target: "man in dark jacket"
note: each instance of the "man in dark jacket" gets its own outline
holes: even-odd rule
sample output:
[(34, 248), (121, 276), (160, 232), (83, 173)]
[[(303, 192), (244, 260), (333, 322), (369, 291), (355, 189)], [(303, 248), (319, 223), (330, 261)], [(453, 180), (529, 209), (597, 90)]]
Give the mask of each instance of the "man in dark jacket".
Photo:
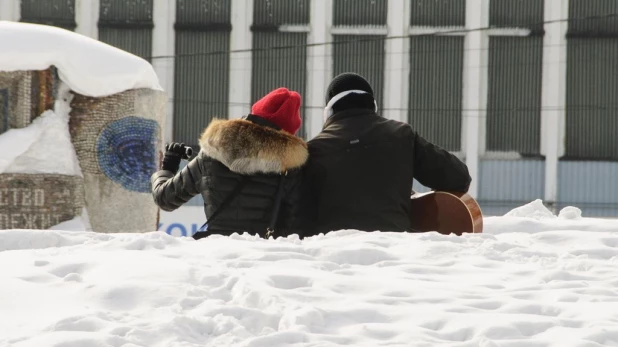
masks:
[[(275, 221), (274, 236), (282, 236), (299, 232), (294, 220), (299, 198), (300, 167), (306, 162), (308, 154), (306, 143), (294, 135), (301, 126), (300, 109), (301, 99), (298, 93), (280, 87), (252, 105), (252, 114), (242, 119), (230, 120), (213, 120), (199, 138), (200, 152), (184, 169), (177, 173), (184, 145), (176, 143), (171, 144), (164, 157), (162, 169), (152, 176), (152, 191), (155, 202), (162, 210), (173, 211), (198, 194), (202, 195), (205, 205), (205, 213), (208, 220), (207, 230), (193, 236), (197, 239), (213, 234), (229, 235), (235, 232), (240, 233), (247, 232), (265, 237)], [(277, 196), (281, 197), (280, 210), (277, 214)]]
[(447, 151), (423, 139), (409, 124), (383, 118), (376, 113), (377, 109), (371, 86), (363, 77), (352, 73), (344, 73), (334, 78), (328, 88), (326, 97), (325, 122), (322, 132), (309, 142), (309, 159), (305, 167), (306, 206), (302, 209), (305, 214), (305, 236), (343, 229), (355, 229), (367, 231), (410, 231), (409, 210), (413, 177), (422, 184), (435, 190), (467, 192), (471, 180), (466, 165)]

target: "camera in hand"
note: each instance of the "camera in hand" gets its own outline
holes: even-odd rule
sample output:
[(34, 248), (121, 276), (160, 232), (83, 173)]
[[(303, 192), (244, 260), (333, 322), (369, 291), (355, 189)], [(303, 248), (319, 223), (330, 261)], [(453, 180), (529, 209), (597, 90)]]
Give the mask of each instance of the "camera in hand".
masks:
[[(184, 150), (181, 156), (182, 159), (189, 160), (193, 153), (193, 151), (192, 147), (181, 144)], [(169, 148), (171, 144), (166, 144), (165, 149), (167, 151), (169, 151)]]
[(187, 159), (187, 160), (192, 156), (193, 152), (193, 151), (192, 147), (188, 146), (185, 146), (185, 154), (183, 155), (183, 159)]

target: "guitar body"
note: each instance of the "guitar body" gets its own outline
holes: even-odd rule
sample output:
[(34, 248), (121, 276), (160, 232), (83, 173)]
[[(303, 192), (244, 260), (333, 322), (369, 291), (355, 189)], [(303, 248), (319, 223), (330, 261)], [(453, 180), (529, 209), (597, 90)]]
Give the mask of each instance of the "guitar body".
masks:
[(442, 234), (452, 234), (461, 235), (464, 233), (482, 233), (483, 225), (483, 221), (482, 212), (477, 202), (468, 193), (460, 193), (437, 191), (432, 191), (425, 193), (416, 193), (411, 196), (410, 215), (410, 221), (412, 226), (413, 232), (423, 232), (436, 231)]

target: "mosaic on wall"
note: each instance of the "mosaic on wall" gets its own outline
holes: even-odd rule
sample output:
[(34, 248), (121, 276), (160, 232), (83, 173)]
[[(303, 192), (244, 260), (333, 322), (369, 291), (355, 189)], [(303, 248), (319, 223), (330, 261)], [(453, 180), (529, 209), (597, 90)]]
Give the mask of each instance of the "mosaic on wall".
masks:
[(165, 93), (146, 89), (126, 91), (112, 96), (101, 98), (93, 98), (76, 94), (71, 103), (70, 131), (77, 155), (84, 174), (86, 189), (86, 201), (89, 212), (90, 221), (94, 229), (107, 232), (148, 231), (156, 230), (158, 219), (158, 208), (154, 205), (150, 191), (150, 176), (158, 170), (161, 142), (161, 124), (165, 118)]
[[(132, 90), (102, 98), (94, 98), (75, 94), (71, 104), (72, 109), (69, 122), (71, 137), (84, 177), (48, 174), (0, 174), (0, 229), (30, 228), (44, 229), (80, 215), (85, 206), (93, 230), (99, 232), (144, 232), (156, 230), (158, 222), (158, 209), (152, 200), (150, 192), (150, 176), (157, 170), (161, 155), (161, 128), (165, 115), (166, 93), (147, 89)], [(51, 68), (43, 71), (0, 72), (0, 135), (10, 129), (26, 127), (45, 110), (52, 109), (57, 95), (58, 79), (55, 69)]]
[(0, 134), (1, 134), (12, 128), (24, 128), (46, 110), (52, 109), (57, 91), (57, 77), (55, 68), (39, 71), (26, 71), (0, 72)]

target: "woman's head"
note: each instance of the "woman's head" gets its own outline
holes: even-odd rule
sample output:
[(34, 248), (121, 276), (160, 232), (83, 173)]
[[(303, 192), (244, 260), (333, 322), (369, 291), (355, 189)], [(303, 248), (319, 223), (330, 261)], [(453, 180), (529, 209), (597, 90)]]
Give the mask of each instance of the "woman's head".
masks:
[(294, 134), (300, 129), (301, 123), (300, 109), (301, 103), (301, 97), (297, 92), (291, 91), (286, 88), (279, 88), (270, 92), (255, 103), (252, 107), (251, 114), (262, 118), (276, 125), (289, 133)]

